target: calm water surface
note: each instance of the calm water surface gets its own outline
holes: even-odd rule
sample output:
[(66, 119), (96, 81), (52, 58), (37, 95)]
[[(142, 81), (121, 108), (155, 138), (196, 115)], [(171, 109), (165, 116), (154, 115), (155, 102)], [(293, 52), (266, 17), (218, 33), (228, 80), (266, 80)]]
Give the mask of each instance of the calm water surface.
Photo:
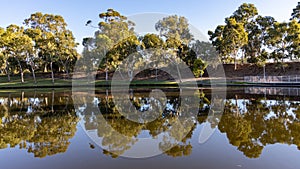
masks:
[[(165, 95), (165, 100), (154, 99), (149, 93), (154, 90), (146, 89), (131, 89), (127, 96), (133, 106), (125, 107), (114, 104), (114, 100), (109, 92), (104, 89), (97, 90), (94, 95), (90, 95), (89, 99), (78, 97), (72, 97), (72, 91), (60, 89), (54, 90), (43, 90), (1, 91), (0, 96), (0, 169), (43, 168), (69, 169), (119, 168), (223, 168), (227, 169), (242, 168), (268, 168), (272, 169), (287, 168), (298, 169), (300, 165), (300, 93), (297, 88), (228, 88), (226, 98), (219, 98), (224, 107), (224, 112), (211, 117), (207, 116), (214, 105), (211, 100), (211, 89), (199, 89), (200, 103), (192, 106), (198, 106), (199, 110), (192, 119), (192, 128), (187, 132), (173, 121), (184, 117), (184, 110), (180, 110), (180, 89), (160, 89)], [(162, 139), (156, 148), (165, 152), (153, 157), (137, 159), (124, 157), (129, 152), (133, 150), (139, 139), (148, 138), (158, 138), (163, 134), (168, 134), (172, 139)], [(207, 123), (211, 127), (217, 129), (205, 143), (199, 143), (199, 135), (203, 127)], [(134, 112), (126, 117), (118, 111), (125, 109)], [(141, 122), (130, 121), (131, 116), (141, 120)], [(81, 100), (79, 104), (75, 104), (75, 99)], [(145, 122), (145, 118), (154, 120)], [(183, 135), (183, 139), (176, 139)], [(177, 130), (173, 132), (169, 129)]]

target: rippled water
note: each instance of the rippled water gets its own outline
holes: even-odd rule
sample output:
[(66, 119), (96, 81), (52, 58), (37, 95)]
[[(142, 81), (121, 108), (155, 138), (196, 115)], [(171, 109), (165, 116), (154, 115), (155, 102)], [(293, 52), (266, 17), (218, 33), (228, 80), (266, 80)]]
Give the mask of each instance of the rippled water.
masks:
[[(1, 91), (0, 98), (0, 169), (40, 168), (162, 168), (300, 168), (300, 98), (296, 92), (285, 92), (296, 90), (289, 88), (254, 89), (242, 88), (228, 88), (226, 98), (219, 97), (217, 102), (212, 98), (211, 89), (199, 89), (199, 104), (189, 105), (189, 108), (200, 108), (195, 112), (189, 112), (190, 109), (183, 109), (181, 103), (192, 103), (192, 100), (183, 100), (180, 96), (180, 90), (175, 88), (171, 89), (162, 88), (158, 90), (163, 92), (165, 97), (156, 97), (152, 95), (153, 89), (147, 89), (133, 88), (125, 98), (113, 98), (107, 90), (103, 89), (96, 90), (95, 95), (84, 93), (77, 93), (74, 99), (71, 91), (62, 89), (52, 90), (46, 90)], [(203, 143), (198, 141), (204, 126), (215, 129), (212, 135)], [(213, 109), (218, 102), (224, 104), (224, 111), (220, 112)], [(115, 105), (115, 99), (119, 99), (120, 103), (129, 101), (131, 106), (127, 104)], [(157, 155), (152, 157), (138, 158), (152, 153)], [(127, 157), (134, 152), (137, 156), (133, 158)], [(208, 112), (214, 115), (208, 117)], [(146, 140), (146, 145), (140, 140)], [(128, 111), (128, 115), (121, 113)], [(89, 97), (77, 97), (86, 95)], [(73, 99), (81, 101), (77, 102)]]

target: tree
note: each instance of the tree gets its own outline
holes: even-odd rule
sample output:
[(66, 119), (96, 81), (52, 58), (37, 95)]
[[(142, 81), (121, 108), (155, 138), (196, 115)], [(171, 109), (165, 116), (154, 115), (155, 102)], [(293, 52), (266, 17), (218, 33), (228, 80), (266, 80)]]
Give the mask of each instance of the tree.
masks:
[(173, 15), (164, 18), (158, 21), (155, 25), (155, 29), (159, 32), (161, 37), (166, 39), (166, 42), (167, 48), (172, 49), (176, 52), (177, 57), (181, 58), (188, 66), (192, 67), (192, 64), (196, 58), (196, 53), (192, 50), (191, 50), (190, 46), (193, 40), (193, 35), (190, 33), (188, 20), (184, 17), (180, 16), (179, 18), (177, 15)]
[(9, 69), (8, 66), (7, 59), (7, 55), (5, 55), (5, 43), (4, 39), (5, 29), (4, 29), (0, 27), (0, 67), (1, 71), (5, 71), (8, 77), (8, 81), (10, 81), (10, 76), (8, 70)]
[(20, 74), (21, 76), (21, 82), (24, 83), (24, 77), (23, 73), (24, 67), (24, 63), (28, 57), (32, 52), (33, 47), (32, 40), (31, 38), (24, 33), (24, 28), (16, 25), (9, 25), (6, 30), (4, 37), (5, 48), (4, 51), (6, 55), (10, 58), (8, 59), (11, 63), (14, 62), (18, 65)]
[(247, 44), (248, 40), (248, 35), (244, 28), (244, 27), (243, 23), (239, 23), (233, 18), (226, 18), (225, 23), (227, 24), (223, 26), (221, 25), (216, 28), (215, 32), (209, 31), (208, 33), (210, 37), (210, 39), (218, 52), (223, 57), (222, 59), (224, 60), (229, 56), (234, 59), (235, 68), (234, 66), (235, 71), (237, 68), (237, 61), (238, 53), (245, 44)]
[[(193, 65), (195, 61), (197, 58), (197, 53), (192, 49), (194, 42), (195, 44), (194, 38), (191, 32), (190, 32), (188, 20), (184, 17), (175, 15), (173, 15), (164, 18), (158, 21), (155, 26), (156, 30), (159, 31), (160, 35), (162, 39), (165, 39), (166, 47), (168, 50), (174, 52), (174, 54), (170, 54), (170, 56), (176, 56), (178, 58), (170, 58), (170, 60), (175, 60), (179, 58), (186, 63), (186, 65), (193, 69)], [(177, 70), (179, 78), (180, 82), (181, 80), (181, 73), (178, 65), (176, 61)]]
[(201, 78), (204, 73), (205, 68), (206, 70), (207, 65), (204, 61), (203, 63), (203, 60), (199, 59), (196, 59), (193, 65), (193, 73), (195, 77), (200, 77), (201, 75)]
[[(39, 68), (42, 64), (42, 57), (41, 59), (38, 55), (39, 50), (35, 48), (35, 45), (33, 45), (33, 49), (32, 53), (28, 56), (27, 60), (27, 64), (30, 66), (33, 78), (34, 78), (34, 82), (37, 83), (35, 74), (35, 70)], [(33, 43), (37, 41), (38, 41), (38, 39), (41, 35), (41, 30), (37, 29), (28, 28), (26, 29), (25, 30), (25, 34), (32, 38)]]
[(232, 14), (234, 15), (230, 16), (236, 20), (236, 22), (243, 23), (245, 27), (246, 27), (248, 23), (250, 23), (251, 20), (257, 15), (258, 15), (258, 13), (257, 9), (254, 4), (247, 3), (243, 3), (242, 5), (238, 7), (238, 9)]
[(57, 63), (59, 60), (64, 64), (66, 70), (68, 70), (67, 65), (70, 61), (77, 57), (78, 55), (75, 48), (77, 45), (71, 31), (67, 29), (67, 25), (62, 16), (50, 14), (43, 14), (39, 12), (32, 14), (29, 18), (24, 20), (24, 24), (32, 29), (38, 29), (35, 31), (40, 33), (34, 34), (29, 34), (34, 41), (35, 47), (37, 51), (39, 57), (43, 58), (44, 62), (44, 68), (46, 69), (48, 65), (50, 65), (51, 73), (52, 83), (54, 83), (54, 76), (53, 63)]
[[(91, 52), (92, 56), (94, 56), (96, 61), (95, 64), (99, 65), (99, 68), (104, 68), (106, 73), (106, 81), (108, 77), (108, 71), (115, 70), (122, 60), (128, 56), (129, 52), (134, 52), (133, 48), (138, 42), (133, 30), (134, 23), (130, 21), (124, 16), (117, 11), (113, 9), (108, 9), (107, 11), (99, 14), (99, 18), (104, 21), (98, 22), (98, 29), (95, 33), (93, 40), (88, 41), (90, 42), (89, 46), (92, 47)], [(93, 23), (89, 20), (86, 25), (90, 25)], [(98, 60), (102, 57), (106, 58), (103, 60)], [(120, 48), (123, 44), (124, 50)], [(121, 56), (120, 52), (124, 52)], [(131, 50), (126, 50), (125, 48), (129, 49)], [(132, 46), (128, 48), (128, 46)], [(91, 26), (94, 27), (96, 26)]]
[(219, 59), (218, 54), (215, 47), (209, 42), (202, 41), (196, 40), (196, 42), (192, 44), (192, 45), (191, 49), (196, 53), (197, 59), (201, 59), (207, 64), (205, 65), (210, 65), (214, 67), (219, 63), (220, 57)]
[(249, 23), (247, 27), (248, 37), (248, 42), (245, 46), (244, 48), (248, 63), (255, 63), (264, 62), (267, 58), (268, 57), (265, 49), (263, 48), (267, 47), (267, 40), (266, 38), (268, 35), (269, 30), (273, 27), (275, 20), (273, 17), (267, 16), (264, 17), (259, 15), (253, 20)]
[[(157, 69), (160, 62), (163, 57), (162, 58), (163, 52), (164, 48), (165, 50), (166, 45), (165, 43), (158, 35), (154, 34), (147, 34), (140, 38), (142, 38), (142, 45), (145, 50), (146, 48), (145, 55), (149, 55), (151, 56), (142, 56), (144, 57), (151, 58), (155, 65), (155, 74), (156, 80), (158, 80), (157, 77), (158, 69)], [(167, 61), (165, 60), (164, 60), (165, 62)], [(149, 51), (146, 50), (151, 50)]]
[(296, 22), (296, 20), (292, 20), (292, 21), (288, 23), (284, 22), (275, 22), (273, 27), (269, 30), (267, 38), (267, 44), (269, 49), (271, 50), (270, 55), (271, 59), (274, 59), (274, 61), (284, 67), (283, 65), (282, 65), (286, 58), (287, 59), (293, 59), (293, 57), (298, 57), (299, 43), (300, 27), (299, 23)]
[(291, 15), (291, 19), (290, 20), (296, 19), (299, 23), (300, 21), (300, 3), (299, 1), (297, 5), (293, 10), (293, 11)]
[(287, 40), (290, 41), (290, 45), (287, 47), (290, 60), (297, 59), (299, 59), (300, 57), (300, 23), (295, 20), (293, 20), (289, 22), (288, 29), (288, 33)]
[(76, 48), (78, 44), (75, 41), (75, 39), (72, 32), (70, 30), (66, 30), (57, 34), (58, 37), (55, 37), (60, 39), (60, 43), (57, 43), (57, 49), (60, 51), (58, 59), (63, 68), (63, 71), (66, 72), (66, 73), (69, 78), (69, 72), (73, 70), (73, 66), (74, 66), (76, 62), (79, 57), (79, 55), (77, 52)]
[(180, 41), (180, 43), (187, 45), (193, 40), (193, 35), (190, 33), (188, 21), (185, 17), (180, 16), (180, 17), (176, 15), (172, 15), (164, 18), (163, 19), (158, 21), (155, 25), (155, 29), (160, 32), (160, 36), (165, 38), (168, 39), (176, 39)]

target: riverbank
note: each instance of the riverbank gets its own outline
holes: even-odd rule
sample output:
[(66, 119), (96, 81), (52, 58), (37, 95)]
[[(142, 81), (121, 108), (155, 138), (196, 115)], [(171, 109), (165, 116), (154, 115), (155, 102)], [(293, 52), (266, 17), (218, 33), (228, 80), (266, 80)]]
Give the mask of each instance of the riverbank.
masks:
[[(109, 87), (111, 82), (110, 81), (100, 80), (91, 81), (90, 83), (83, 81), (77, 80), (72, 83), (72, 79), (55, 79), (55, 81), (53, 84), (51, 78), (47, 78), (39, 80), (35, 84), (33, 80), (25, 79), (25, 83), (21, 83), (19, 79), (15, 80), (11, 80), (10, 82), (0, 82), (0, 89), (18, 89), (41, 88), (72, 88), (74, 84), (77, 87), (87, 87), (91, 86), (100, 87)], [(224, 86), (231, 86), (242, 87), (251, 86), (256, 87), (254, 86), (261, 87), (300, 87), (300, 83), (250, 83), (246, 82), (238, 81), (234, 79), (206, 78), (198, 78), (196, 79), (184, 79), (181, 83), (185, 86), (194, 86), (196, 80), (198, 87)], [(178, 82), (172, 81), (166, 81), (144, 80), (135, 80), (130, 83), (130, 87), (178, 87)], [(121, 81), (116, 83), (121, 86), (125, 85), (127, 84)]]
[[(222, 86), (240, 86), (242, 87), (247, 86), (270, 87), (300, 87), (300, 81), (287, 82), (285, 81), (279, 82), (251, 81), (246, 81), (244, 77), (247, 76), (263, 76), (264, 69), (260, 66), (248, 64), (238, 65), (238, 69), (234, 70), (234, 64), (225, 64), (215, 68), (211, 68), (210, 75), (206, 70), (203, 78), (189, 79), (182, 79), (184, 86), (191, 86), (195, 80), (199, 87)], [(88, 83), (84, 73), (74, 78), (66, 76), (64, 73), (59, 73), (55, 74), (55, 82), (52, 84), (51, 73), (37, 73), (37, 83), (34, 83), (30, 73), (25, 74), (25, 82), (21, 84), (19, 75), (12, 76), (9, 83), (6, 76), (0, 76), (0, 89), (47, 88), (72, 88), (72, 80), (76, 79), (75, 85), (83, 87), (93, 85), (96, 87), (110, 87), (110, 81), (105, 81), (105, 72), (100, 71), (94, 74), (95, 80)], [(154, 69), (153, 70), (143, 71), (137, 74), (130, 84), (132, 87), (136, 86), (151, 87), (157, 86), (164, 87), (177, 87), (179, 83), (174, 80), (179, 78), (172, 77), (166, 72), (159, 70), (156, 73)], [(267, 64), (265, 68), (265, 75), (277, 77), (284, 76), (290, 76), (292, 75), (300, 77), (300, 62), (293, 62), (291, 63), (285, 63), (282, 67), (274, 63)], [(113, 72), (109, 72), (109, 77), (113, 77)], [(119, 85), (125, 85), (125, 83), (120, 80)], [(223, 71), (223, 74), (219, 73)]]

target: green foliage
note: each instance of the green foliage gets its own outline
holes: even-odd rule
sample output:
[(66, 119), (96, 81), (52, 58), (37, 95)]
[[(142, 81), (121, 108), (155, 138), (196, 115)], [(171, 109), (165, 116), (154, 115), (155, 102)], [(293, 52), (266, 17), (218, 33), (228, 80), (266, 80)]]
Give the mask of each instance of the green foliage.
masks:
[(226, 18), (225, 23), (227, 24), (218, 26), (214, 32), (210, 31), (208, 33), (212, 42), (213, 46), (217, 48), (216, 49), (221, 57), (221, 61), (225, 62), (227, 61), (229, 57), (234, 58), (235, 68), (236, 70), (236, 62), (238, 55), (238, 53), (242, 48), (248, 41), (248, 33), (245, 31), (243, 23), (237, 22), (235, 18), (231, 17), (232, 18)]
[(274, 18), (270, 16), (260, 16), (254, 4), (243, 3), (230, 17), (225, 19), (226, 25), (220, 25), (213, 31), (208, 32), (213, 45), (218, 52), (223, 62), (227, 63), (231, 61), (230, 57), (236, 55), (238, 50), (242, 61), (245, 59), (250, 63), (259, 64), (263, 64), (268, 61), (274, 61), (281, 64), (287, 60), (299, 59), (299, 34), (300, 28), (298, 24), (299, 22), (299, 3), (293, 10), (292, 17), (290, 22), (276, 22)]
[(155, 28), (156, 30), (160, 32), (160, 36), (161, 36), (167, 39), (175, 39), (180, 41), (180, 43), (182, 43), (186, 45), (190, 43), (191, 40), (193, 40), (193, 35), (190, 33), (188, 21), (185, 17), (180, 16), (180, 17), (176, 15), (172, 15), (164, 18), (156, 23)]
[(203, 60), (199, 59), (196, 59), (194, 62), (193, 66), (193, 70), (192, 70), (195, 77), (199, 77), (203, 75), (205, 68), (206, 70), (207, 65), (204, 61), (203, 63)]
[(300, 21), (300, 2), (298, 2), (297, 6), (294, 8), (292, 13), (291, 14), (291, 20), (296, 19), (299, 23)]
[(35, 46), (35, 54), (34, 52), (35, 57), (39, 57), (43, 59), (39, 60), (44, 62), (41, 63), (46, 71), (48, 65), (50, 65), (51, 72), (52, 78), (54, 84), (54, 76), (53, 63), (57, 63), (58, 65), (62, 65), (61, 69), (68, 73), (72, 69), (72, 65), (74, 65), (79, 55), (76, 50), (77, 43), (75, 43), (75, 39), (71, 31), (67, 29), (67, 25), (65, 22), (63, 17), (59, 15), (47, 14), (43, 14), (39, 12), (32, 14), (29, 18), (24, 20), (25, 25), (29, 27), (27, 31), (28, 35), (33, 39)]
[(78, 121), (78, 117), (75, 114), (72, 102), (69, 102), (70, 98), (65, 98), (63, 96), (52, 94), (53, 100), (51, 104), (47, 102), (40, 102), (38, 105), (31, 103), (28, 97), (23, 97), (24, 93), (19, 97), (10, 98), (10, 94), (6, 102), (2, 102), (0, 105), (0, 147), (1, 149), (9, 147), (17, 147), (27, 150), (28, 153), (33, 153), (35, 157), (41, 158), (65, 152), (70, 144), (69, 140), (73, 137), (76, 131), (76, 126)]

